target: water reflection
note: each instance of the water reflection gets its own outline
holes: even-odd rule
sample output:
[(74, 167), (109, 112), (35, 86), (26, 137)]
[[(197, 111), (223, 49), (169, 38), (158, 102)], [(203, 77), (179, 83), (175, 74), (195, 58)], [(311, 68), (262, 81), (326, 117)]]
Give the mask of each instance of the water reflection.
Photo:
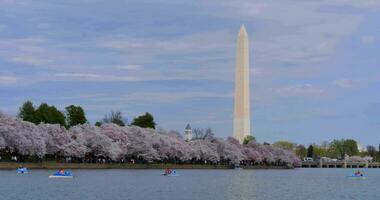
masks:
[(257, 190), (256, 185), (255, 174), (254, 170), (236, 170), (231, 174), (227, 195), (229, 200), (256, 200), (257, 198)]

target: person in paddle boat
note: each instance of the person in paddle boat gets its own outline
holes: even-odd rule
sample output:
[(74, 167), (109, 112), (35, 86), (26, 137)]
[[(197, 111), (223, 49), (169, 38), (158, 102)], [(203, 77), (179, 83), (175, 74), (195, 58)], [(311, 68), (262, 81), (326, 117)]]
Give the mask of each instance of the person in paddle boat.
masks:
[(61, 168), (58, 172), (59, 175), (65, 175), (65, 171)]
[(358, 170), (353, 174), (356, 176), (363, 176), (363, 174)]
[(168, 175), (172, 173), (172, 170), (168, 168), (166, 168), (164, 174), (164, 175)]

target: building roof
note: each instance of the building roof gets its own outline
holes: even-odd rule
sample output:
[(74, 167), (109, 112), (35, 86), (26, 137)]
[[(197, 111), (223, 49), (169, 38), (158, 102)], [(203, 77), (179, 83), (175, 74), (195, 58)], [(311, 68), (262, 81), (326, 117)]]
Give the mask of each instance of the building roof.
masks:
[(184, 129), (191, 129), (190, 124), (187, 124), (186, 128)]

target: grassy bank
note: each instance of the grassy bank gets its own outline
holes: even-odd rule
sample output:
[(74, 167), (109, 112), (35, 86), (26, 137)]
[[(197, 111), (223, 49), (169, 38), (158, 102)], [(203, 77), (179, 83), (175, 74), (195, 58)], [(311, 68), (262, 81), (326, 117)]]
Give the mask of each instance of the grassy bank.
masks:
[[(66, 163), (52, 162), (30, 163), (26, 163), (4, 162), (0, 162), (0, 169), (15, 169), (21, 165), (30, 169), (57, 169), (61, 168), (68, 169), (163, 169), (167, 168), (178, 169), (233, 169), (233, 166), (221, 165), (207, 165), (185, 164), (107, 164), (85, 163)], [(272, 166), (252, 166), (248, 167), (243, 167), (249, 169), (283, 169), (286, 167)]]

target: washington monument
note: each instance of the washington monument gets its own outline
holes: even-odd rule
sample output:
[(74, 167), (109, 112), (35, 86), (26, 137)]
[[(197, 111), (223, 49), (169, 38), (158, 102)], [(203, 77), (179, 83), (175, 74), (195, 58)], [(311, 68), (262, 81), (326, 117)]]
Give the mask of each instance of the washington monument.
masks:
[(237, 39), (236, 67), (235, 81), (235, 85), (234, 120), (234, 137), (242, 143), (245, 137), (251, 135), (250, 124), (250, 83), (249, 79), (250, 75), (249, 70), (249, 48), (248, 35), (244, 26), (242, 25), (238, 34)]

